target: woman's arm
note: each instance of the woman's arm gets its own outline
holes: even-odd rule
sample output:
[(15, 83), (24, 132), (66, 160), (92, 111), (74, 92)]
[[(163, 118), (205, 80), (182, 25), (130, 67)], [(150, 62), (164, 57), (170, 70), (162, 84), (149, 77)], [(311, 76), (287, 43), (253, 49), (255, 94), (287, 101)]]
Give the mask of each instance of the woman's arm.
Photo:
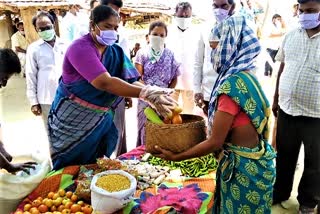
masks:
[(92, 81), (91, 84), (96, 88), (100, 90), (106, 91), (110, 93), (114, 94), (118, 96), (127, 97), (139, 98), (139, 95), (141, 91), (142, 87), (131, 84), (128, 83), (116, 77), (112, 77), (108, 72), (104, 72)]
[(132, 83), (134, 85), (139, 87), (143, 87), (146, 85), (140, 81), (136, 81)]
[(139, 72), (142, 77), (144, 73), (144, 70), (143, 65), (139, 64), (140, 63), (135, 63), (135, 66), (138, 71)]
[(173, 153), (167, 150), (165, 150), (157, 146), (156, 147), (159, 153), (155, 155), (164, 159), (169, 160), (178, 161), (206, 155), (220, 149), (223, 145), (228, 134), (231, 128), (234, 118), (234, 116), (228, 113), (220, 111), (216, 111), (213, 122), (212, 131), (212, 135), (206, 140), (187, 150), (181, 153)]

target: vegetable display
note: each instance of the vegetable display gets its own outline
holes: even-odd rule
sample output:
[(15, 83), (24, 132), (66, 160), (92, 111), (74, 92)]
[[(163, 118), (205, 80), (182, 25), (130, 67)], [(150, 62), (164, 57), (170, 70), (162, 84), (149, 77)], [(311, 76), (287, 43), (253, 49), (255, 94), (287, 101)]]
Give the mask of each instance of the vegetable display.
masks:
[(160, 158), (152, 156), (153, 157), (149, 158), (148, 162), (153, 165), (166, 166), (170, 167), (172, 169), (180, 169), (183, 175), (193, 177), (197, 177), (202, 176), (207, 174), (211, 171), (213, 171), (217, 169), (218, 163), (213, 154), (208, 154), (208, 155), (196, 158), (194, 158), (182, 161), (174, 162), (176, 161), (170, 161), (164, 160)]

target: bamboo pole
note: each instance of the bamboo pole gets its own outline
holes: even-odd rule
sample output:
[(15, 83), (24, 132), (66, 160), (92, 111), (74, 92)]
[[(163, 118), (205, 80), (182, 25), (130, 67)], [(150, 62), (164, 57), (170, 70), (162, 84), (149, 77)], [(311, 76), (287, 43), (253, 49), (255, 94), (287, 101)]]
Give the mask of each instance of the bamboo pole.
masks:
[(39, 37), (37, 33), (32, 24), (32, 19), (35, 14), (36, 16), (37, 10), (37, 9), (33, 7), (27, 7), (29, 8), (24, 8), (20, 10), (20, 14), (24, 24), (24, 27), (26, 38), (29, 44), (30, 44), (35, 41), (39, 39)]
[(13, 34), (13, 25), (12, 25), (13, 23), (11, 16), (11, 13), (10, 12), (6, 12), (5, 15), (5, 19), (8, 26), (12, 26), (10, 27), (8, 28), (8, 32), (11, 37)]

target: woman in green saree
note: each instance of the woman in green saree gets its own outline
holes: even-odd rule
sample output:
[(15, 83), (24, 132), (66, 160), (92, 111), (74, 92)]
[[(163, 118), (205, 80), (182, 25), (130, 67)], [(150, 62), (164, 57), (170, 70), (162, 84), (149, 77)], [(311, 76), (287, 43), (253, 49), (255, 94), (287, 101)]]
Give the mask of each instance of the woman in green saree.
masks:
[(253, 31), (249, 28), (244, 17), (238, 16), (231, 16), (223, 22), (217, 25), (213, 32), (218, 44), (213, 54), (214, 68), (219, 75), (212, 92), (209, 107), (209, 138), (195, 146), (181, 153), (176, 154), (156, 146), (159, 152), (158, 156), (165, 159), (177, 161), (205, 155), (222, 149), (220, 156), (217, 173), (215, 199), (213, 213), (241, 213), (245, 214), (254, 213), (271, 213), (273, 185), (275, 180), (275, 170), (273, 161), (275, 153), (267, 141), (268, 137), (268, 120), (270, 113), (269, 103), (256, 78), (251, 72), (254, 68), (254, 61), (260, 52), (261, 48), (257, 38)]

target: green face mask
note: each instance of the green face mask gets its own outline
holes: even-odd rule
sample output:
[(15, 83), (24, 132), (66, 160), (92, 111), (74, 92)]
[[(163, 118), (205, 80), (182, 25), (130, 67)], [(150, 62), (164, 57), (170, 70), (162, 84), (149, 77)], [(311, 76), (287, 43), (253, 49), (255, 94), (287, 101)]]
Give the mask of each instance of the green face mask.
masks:
[(38, 32), (38, 34), (40, 37), (41, 38), (45, 41), (52, 41), (54, 39), (55, 35), (55, 30), (53, 29), (48, 29), (50, 30), (46, 30), (44, 31)]

